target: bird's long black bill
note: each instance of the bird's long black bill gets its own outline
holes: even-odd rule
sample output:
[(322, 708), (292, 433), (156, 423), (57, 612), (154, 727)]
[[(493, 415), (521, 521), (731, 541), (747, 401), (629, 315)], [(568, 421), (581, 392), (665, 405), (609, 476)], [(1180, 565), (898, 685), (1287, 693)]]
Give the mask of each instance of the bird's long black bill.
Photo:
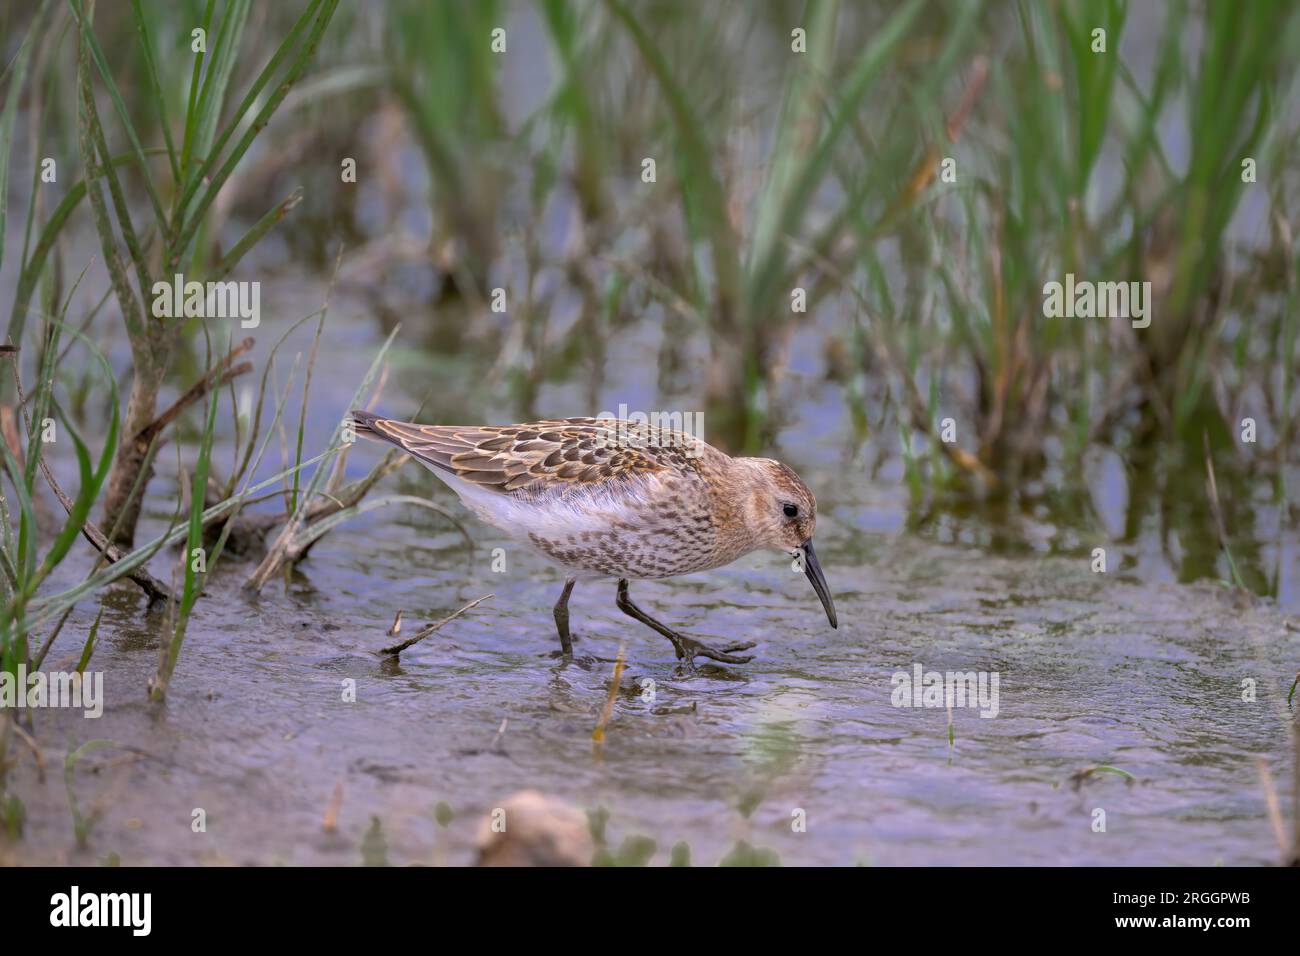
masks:
[(804, 557), (804, 565), (805, 573), (817, 594), (827, 614), (829, 622), (832, 628), (838, 629), (837, 617), (833, 601), (811, 539), (802, 546)]

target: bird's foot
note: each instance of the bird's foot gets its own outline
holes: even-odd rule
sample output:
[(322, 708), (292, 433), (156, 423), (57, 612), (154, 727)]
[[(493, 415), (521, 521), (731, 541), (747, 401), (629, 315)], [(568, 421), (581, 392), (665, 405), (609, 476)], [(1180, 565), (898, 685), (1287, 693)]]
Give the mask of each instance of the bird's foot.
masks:
[(617, 663), (617, 658), (608, 658), (592, 654), (582, 654), (576, 653), (572, 650), (556, 649), (542, 654), (542, 656), (555, 660), (560, 660), (577, 664), (584, 667), (589, 667), (595, 664), (602, 663), (610, 664)]
[(678, 635), (673, 641), (678, 659), (687, 661), (691, 665), (698, 656), (725, 663), (739, 664), (751, 662), (754, 655), (737, 656), (736, 652), (747, 650), (756, 646), (756, 641), (740, 642), (729, 644), (721, 648), (715, 648), (689, 637)]

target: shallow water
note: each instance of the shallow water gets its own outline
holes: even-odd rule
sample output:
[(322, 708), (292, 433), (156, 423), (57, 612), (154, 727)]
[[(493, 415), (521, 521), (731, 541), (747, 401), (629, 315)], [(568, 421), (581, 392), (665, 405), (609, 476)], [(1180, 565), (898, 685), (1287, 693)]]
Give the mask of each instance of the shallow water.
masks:
[[(1263, 756), (1286, 785), (1288, 766), (1276, 677), (1294, 663), (1297, 638), (1269, 608), (1242, 605), (1215, 587), (1147, 586), (1093, 575), (1076, 561), (1009, 561), (903, 539), (878, 539), (866, 560), (849, 545), (851, 511), (825, 544), (844, 624), (830, 632), (803, 580), (780, 565), (751, 558), (735, 568), (668, 584), (641, 585), (637, 599), (695, 634), (757, 638), (759, 657), (750, 665), (677, 673), (669, 644), (615, 611), (610, 588), (580, 590), (573, 601), (581, 653), (609, 657), (626, 640), (629, 664), (602, 755), (589, 739), (610, 680), (610, 665), (554, 660), (548, 610), (557, 581), (521, 555), (512, 575), (467, 572), (452, 540), (419, 547), (420, 530), (400, 525), (337, 535), (285, 596), (274, 586), (257, 602), (215, 587), (184, 652), (165, 711), (156, 715), (142, 693), (157, 660), (153, 637), (126, 591), (105, 618), (111, 635), (94, 660), (106, 673), (108, 708), (96, 724), (63, 714), (39, 714), (45, 746), (92, 734), (121, 745), (93, 753), (76, 771), (83, 806), (109, 792), (108, 810), (85, 853), (68, 855), (72, 829), (58, 771), (39, 784), (25, 761), (19, 791), (31, 814), (21, 858), (87, 860), (115, 851), (125, 863), (356, 863), (372, 816), (380, 818), (393, 864), (469, 861), (478, 820), (517, 788), (532, 787), (611, 812), (610, 833), (651, 835), (663, 850), (684, 839), (698, 862), (715, 862), (742, 836), (793, 863), (1250, 864), (1275, 859), (1253, 757)], [(958, 709), (950, 749), (945, 710), (892, 707), (890, 675), (918, 662), (927, 669), (998, 671), (1000, 712), (992, 720)], [(375, 657), (393, 608), (406, 608), (408, 628), (490, 590), (497, 596), (390, 664)], [(338, 834), (322, 834), (324, 809), (340, 781), (344, 792)], [(1071, 774), (1098, 764), (1117, 766), (1137, 779), (1097, 773), (1075, 788)], [(444, 831), (434, 822), (433, 807), (445, 799), (457, 816)], [(1259, 703), (1240, 702), (1242, 677), (1260, 680)], [(753, 792), (763, 797), (747, 824), (736, 806)], [(196, 806), (207, 812), (207, 833), (189, 831)], [(807, 811), (807, 833), (790, 831), (794, 808)], [(342, 679), (356, 680), (356, 703), (342, 703)], [(656, 681), (655, 703), (640, 699), (645, 677)], [(1098, 806), (1106, 811), (1106, 833), (1090, 829)]]
[[(11, 780), (28, 813), (25, 838), (0, 850), (8, 862), (237, 863), (356, 864), (377, 817), (391, 864), (472, 862), (478, 822), (515, 790), (534, 787), (587, 809), (607, 808), (611, 843), (642, 834), (658, 842), (657, 864), (682, 840), (697, 864), (718, 862), (740, 840), (774, 850), (785, 864), (1266, 864), (1277, 860), (1255, 758), (1266, 760), (1288, 806), (1292, 778), (1284, 700), (1300, 654), (1300, 637), (1275, 605), (1208, 583), (1178, 586), (1147, 567), (1093, 574), (1089, 555), (1009, 557), (907, 534), (898, 484), (846, 466), (834, 418), (810, 402), (810, 419), (832, 425), (784, 435), (781, 451), (820, 495), (818, 548), (839, 609), (841, 628), (832, 632), (806, 580), (778, 555), (753, 555), (726, 569), (668, 582), (633, 583), (633, 597), (649, 612), (706, 641), (758, 640), (753, 663), (679, 671), (669, 643), (616, 610), (613, 585), (579, 585), (571, 605), (579, 655), (612, 658), (625, 642), (628, 664), (603, 751), (590, 740), (612, 677), (609, 662), (558, 660), (550, 611), (561, 576), (469, 517), (440, 485), (433, 495), (467, 522), (477, 545), (472, 555), (449, 523), (427, 511), (388, 509), (367, 515), (325, 537), (287, 585), (277, 578), (255, 599), (238, 589), (252, 564), (222, 563), (196, 613), (164, 708), (145, 702), (161, 625), (130, 588), (111, 592), (92, 668), (105, 672), (106, 712), (98, 721), (55, 710), (36, 713), (35, 732), (48, 764), (43, 781), (26, 751)], [(946, 709), (894, 707), (892, 674), (924, 670), (997, 672), (999, 714), (987, 720), (971, 707), (954, 710), (951, 743)], [(319, 443), (373, 354), (375, 335), (354, 324), (327, 341), (322, 382), (348, 382), (345, 391), (321, 385), (311, 439)], [(391, 663), (375, 654), (398, 608), (405, 612), (403, 636), (488, 592), (495, 596)], [(102, 808), (85, 850), (76, 847), (62, 768), (63, 752), (93, 737), (115, 743), (89, 754), (75, 767), (73, 787), (83, 813)], [(86, 601), (49, 659), (55, 668), (77, 653), (96, 606)], [(398, 375), (383, 403), (396, 414), (419, 403), (420, 375)], [(411, 464), (389, 482), (411, 491), (434, 487), (430, 476)], [(630, 375), (606, 407), (641, 398), (651, 386)], [(348, 472), (362, 475), (380, 451), (364, 444), (353, 451)], [(337, 832), (323, 832), (325, 810), (341, 785)], [(435, 822), (434, 807), (445, 800), (456, 815), (446, 828)], [(545, 396), (553, 409), (573, 409), (559, 388)], [(1258, 701), (1242, 702), (1244, 679), (1258, 681)], [(206, 833), (191, 831), (194, 808), (206, 811)], [(495, 547), (505, 548), (506, 571), (492, 572)], [(356, 702), (343, 701), (344, 680), (355, 680)], [(791, 828), (796, 809), (806, 813), (806, 833)], [(1074, 776), (1102, 764), (1133, 776), (1101, 772)], [(1094, 832), (1097, 809), (1105, 810), (1106, 832)], [(654, 681), (654, 701), (642, 700), (646, 679)]]

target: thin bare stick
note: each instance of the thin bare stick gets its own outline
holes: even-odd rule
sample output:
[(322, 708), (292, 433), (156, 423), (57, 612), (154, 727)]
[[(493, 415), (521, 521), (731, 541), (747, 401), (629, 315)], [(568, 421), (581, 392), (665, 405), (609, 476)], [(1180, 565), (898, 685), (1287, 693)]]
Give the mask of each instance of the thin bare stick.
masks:
[(409, 639), (398, 644), (387, 647), (381, 649), (380, 653), (385, 654), (397, 655), (412, 646), (430, 636), (448, 623), (456, 619), (482, 602), (495, 596), (492, 592), (473, 601), (441, 620), (422, 629)]
[[(104, 557), (110, 564), (115, 563), (124, 556), (122, 550), (111, 543), (101, 529), (88, 518), (81, 529), (83, 535)], [(151, 605), (158, 601), (170, 600), (171, 596), (166, 587), (141, 566), (127, 574), (128, 578), (138, 585), (148, 597)], [(39, 465), (50, 487), (66, 512), (70, 514), (74, 505), (56, 481), (46, 461), (42, 458)]]
[(499, 752), (500, 743), (504, 735), (508, 728), (509, 723), (508, 718), (503, 718), (497, 732), (492, 741), (488, 749), (495, 752)]
[(43, 783), (45, 778), (45, 764), (41, 750), (36, 742), (24, 729), (18, 721), (14, 720), (11, 724), (17, 734), (27, 746), (31, 749), (37, 765), (38, 781)]
[(1289, 847), (1278, 795), (1271, 773), (1264, 759), (1257, 756), (1255, 761), (1264, 795), (1269, 819), (1279, 851), (1284, 857), (1287, 855)]
[(340, 779), (336, 784), (324, 814), (322, 822), (322, 831), (331, 834), (337, 831), (338, 821), (344, 795), (344, 782)]
[(592, 733), (592, 739), (594, 747), (598, 751), (602, 748), (605, 740), (605, 730), (613, 714), (622, 674), (625, 667), (625, 645), (621, 643), (616, 659), (609, 691), (603, 710), (597, 724)]
[(231, 368), (232, 360), (252, 348), (255, 340), (251, 337), (247, 337), (235, 347), (217, 364), (210, 369), (152, 422), (136, 435), (135, 442), (147, 445), (155, 435), (159, 434), (189, 406), (202, 398), (214, 387), (220, 388), (235, 378), (253, 370), (253, 365), (247, 361)]

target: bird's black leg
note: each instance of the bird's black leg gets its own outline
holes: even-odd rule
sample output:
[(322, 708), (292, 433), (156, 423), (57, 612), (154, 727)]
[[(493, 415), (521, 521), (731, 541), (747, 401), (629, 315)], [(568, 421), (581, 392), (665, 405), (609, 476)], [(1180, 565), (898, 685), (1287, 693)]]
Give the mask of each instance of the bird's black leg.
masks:
[(572, 644), (569, 625), (568, 600), (577, 580), (571, 578), (566, 581), (564, 588), (554, 607), (554, 616), (563, 654), (567, 656), (572, 655)]
[(697, 657), (704, 657), (727, 663), (746, 663), (752, 660), (752, 656), (735, 656), (733, 652), (746, 650), (755, 646), (755, 642), (745, 642), (732, 644), (720, 649), (713, 648), (675, 631), (652, 618), (632, 603), (629, 596), (627, 579), (619, 579), (617, 591), (617, 605), (623, 612), (658, 632), (672, 642), (678, 658), (692, 662)]

